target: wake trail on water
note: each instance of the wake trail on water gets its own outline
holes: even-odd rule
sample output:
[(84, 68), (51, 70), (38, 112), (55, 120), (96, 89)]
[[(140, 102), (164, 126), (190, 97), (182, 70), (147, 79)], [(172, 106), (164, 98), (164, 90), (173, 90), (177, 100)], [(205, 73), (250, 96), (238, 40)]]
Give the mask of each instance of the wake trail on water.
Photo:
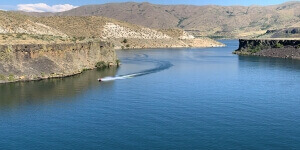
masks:
[(135, 56), (140, 57), (144, 58), (144, 59), (139, 58), (131, 59), (124, 59), (127, 60), (136, 61), (151, 62), (156, 64), (156, 67), (154, 68), (145, 70), (138, 72), (123, 75), (119, 75), (111, 77), (107, 77), (101, 78), (102, 83), (103, 82), (107, 82), (110, 81), (126, 79), (142, 76), (150, 74), (155, 73), (168, 69), (173, 66), (170, 62), (166, 61), (160, 61), (148, 59), (144, 60), (146, 59), (145, 58), (148, 58), (148, 55), (144, 54), (142, 55), (137, 55)]

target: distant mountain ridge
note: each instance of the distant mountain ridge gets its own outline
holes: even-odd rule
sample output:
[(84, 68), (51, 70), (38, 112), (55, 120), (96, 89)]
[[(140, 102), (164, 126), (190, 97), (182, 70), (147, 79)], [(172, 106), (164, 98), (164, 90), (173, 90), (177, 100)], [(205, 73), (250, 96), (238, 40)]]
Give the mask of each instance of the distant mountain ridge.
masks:
[(119, 3), (112, 3), (97, 5), (92, 5), (82, 6), (68, 11), (56, 13), (25, 13), (34, 16), (102, 16), (148, 27), (161, 29), (178, 28), (191, 32), (198, 36), (209, 36), (232, 37), (249, 37), (259, 35), (264, 33), (268, 30), (278, 29), (292, 27), (298, 27), (300, 20), (300, 1), (297, 2), (287, 2), (279, 5), (261, 6), (251, 5), (253, 6), (224, 6), (210, 5), (204, 6), (182, 5), (161, 5), (146, 3), (137, 3), (133, 2)]
[(176, 47), (204, 47), (223, 46), (223, 44), (208, 38), (199, 39), (187, 33), (181, 29), (167, 29), (163, 30), (154, 29), (117, 20), (100, 16), (60, 16), (38, 17), (29, 16), (14, 12), (0, 11), (0, 44), (22, 44), (58, 43), (73, 43), (80, 42), (97, 41), (99, 40), (112, 42), (117, 49), (142, 48), (153, 48)]

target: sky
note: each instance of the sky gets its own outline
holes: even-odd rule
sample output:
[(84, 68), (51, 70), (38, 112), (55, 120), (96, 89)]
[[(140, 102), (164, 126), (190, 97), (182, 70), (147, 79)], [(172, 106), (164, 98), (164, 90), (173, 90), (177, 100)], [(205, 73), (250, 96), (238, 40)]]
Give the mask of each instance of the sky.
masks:
[[(245, 6), (254, 5), (271, 5), (283, 3), (288, 1), (290, 0), (0, 0), (0, 9), (3, 10), (21, 10), (25, 11), (48, 12), (55, 12), (64, 11), (84, 5), (95, 4), (113, 3), (122, 2), (134, 1), (135, 2), (147, 2), (157, 4), (176, 4), (199, 5), (211, 5), (209, 4), (218, 5), (228, 6), (231, 5), (241, 5)], [(300, 1), (300, 0), (293, 0), (296, 1)]]

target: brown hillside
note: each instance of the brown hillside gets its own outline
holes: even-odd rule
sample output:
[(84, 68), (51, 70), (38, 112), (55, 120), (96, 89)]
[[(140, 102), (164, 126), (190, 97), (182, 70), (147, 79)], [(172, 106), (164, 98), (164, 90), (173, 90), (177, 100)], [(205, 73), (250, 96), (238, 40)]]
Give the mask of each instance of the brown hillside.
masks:
[(68, 11), (54, 14), (52, 13), (43, 14), (37, 13), (29, 13), (32, 15), (45, 15), (68, 16), (102, 16), (124, 21), (153, 28), (167, 29), (170, 28), (180, 28), (194, 33), (200, 36), (224, 36), (228, 37), (255, 36), (265, 32), (267, 30), (274, 29), (287, 28), (293, 26), (298, 26), (300, 21), (300, 2), (288, 2), (280, 5), (262, 6), (217, 6), (213, 5), (203, 6), (181, 5), (158, 5), (147, 3), (137, 3), (129, 2), (127, 3), (112, 3), (100, 5), (91, 5), (79, 7)]
[(112, 42), (116, 47), (114, 48), (147, 48), (170, 47), (199, 47), (224, 46), (220, 43), (209, 39), (195, 40), (195, 37), (179, 29), (158, 30), (136, 25), (99, 16), (61, 16), (39, 17), (32, 17), (13, 12), (0, 11), (0, 44), (10, 44), (41, 43), (52, 43), (79, 42), (99, 40), (104, 40)]

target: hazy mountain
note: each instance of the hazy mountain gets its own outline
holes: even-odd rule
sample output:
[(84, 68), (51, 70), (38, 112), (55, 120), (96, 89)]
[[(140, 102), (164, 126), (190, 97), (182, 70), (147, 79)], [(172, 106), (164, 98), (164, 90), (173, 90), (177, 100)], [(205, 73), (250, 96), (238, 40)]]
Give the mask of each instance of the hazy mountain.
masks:
[(264, 6), (223, 6), (211, 5), (203, 6), (181, 5), (159, 5), (147, 3), (139, 3), (129, 2), (127, 3), (111, 3), (100, 5), (92, 5), (82, 6), (65, 12), (55, 13), (27, 13), (31, 15), (42, 16), (56, 15), (57, 16), (102, 16), (128, 22), (153, 28), (158, 28), (162, 29), (171, 28), (181, 28), (185, 30), (192, 31), (198, 35), (220, 36), (235, 37), (258, 35), (266, 32), (266, 30), (291, 27), (299, 25), (300, 17), (300, 2), (289, 2), (278, 5)]

